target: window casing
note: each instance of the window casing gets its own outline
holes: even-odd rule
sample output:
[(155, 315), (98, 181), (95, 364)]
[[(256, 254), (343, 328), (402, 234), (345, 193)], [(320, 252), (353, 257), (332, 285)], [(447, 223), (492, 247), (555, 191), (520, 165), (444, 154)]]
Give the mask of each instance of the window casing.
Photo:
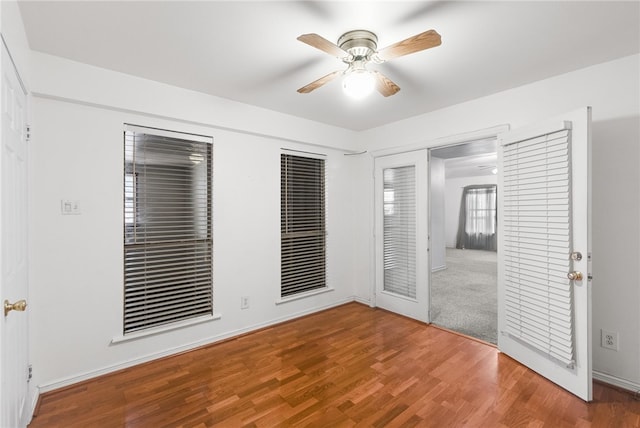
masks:
[(213, 314), (211, 189), (212, 183), (212, 145), (210, 137), (195, 136), (139, 127), (127, 126), (124, 133), (124, 308), (123, 334), (130, 333), (189, 319)]
[(281, 154), (281, 297), (283, 298), (327, 287), (326, 274), (326, 236), (325, 213), (325, 160), (288, 154)]

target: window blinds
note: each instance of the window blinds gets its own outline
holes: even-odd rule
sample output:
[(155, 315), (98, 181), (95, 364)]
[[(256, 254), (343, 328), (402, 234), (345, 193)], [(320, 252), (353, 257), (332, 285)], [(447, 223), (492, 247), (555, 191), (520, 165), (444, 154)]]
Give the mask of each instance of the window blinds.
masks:
[(574, 363), (573, 310), (573, 298), (571, 284), (566, 275), (572, 268), (569, 255), (571, 251), (570, 206), (571, 188), (569, 130), (565, 130), (504, 146), (503, 188), (504, 202), (504, 249), (506, 327), (509, 334), (541, 352), (569, 366)]
[(212, 167), (212, 146), (210, 138), (197, 141), (165, 135), (155, 135), (161, 131), (125, 129), (124, 202), (124, 334), (186, 319), (213, 314), (212, 283), (211, 171)]
[(326, 253), (325, 204), (325, 160), (286, 154), (281, 154), (281, 298), (321, 288), (326, 286)]
[(416, 187), (415, 166), (406, 166), (402, 167), (383, 169), (383, 202), (384, 208), (383, 224), (384, 290), (406, 297), (416, 298)]

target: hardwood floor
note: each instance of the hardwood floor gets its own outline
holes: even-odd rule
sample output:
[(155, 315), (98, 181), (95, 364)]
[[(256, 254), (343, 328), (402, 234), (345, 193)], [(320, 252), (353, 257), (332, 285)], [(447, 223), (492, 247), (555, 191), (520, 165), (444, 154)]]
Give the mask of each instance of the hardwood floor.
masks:
[(283, 426), (347, 427), (355, 426), (388, 427), (432, 426), (436, 427), (640, 427), (640, 402), (630, 395), (598, 383), (594, 384), (594, 402), (587, 404), (497, 351), (494, 347), (381, 310), (372, 309), (356, 302), (345, 305), (220, 343), (111, 374), (42, 395), (37, 413), (29, 427), (260, 427)]

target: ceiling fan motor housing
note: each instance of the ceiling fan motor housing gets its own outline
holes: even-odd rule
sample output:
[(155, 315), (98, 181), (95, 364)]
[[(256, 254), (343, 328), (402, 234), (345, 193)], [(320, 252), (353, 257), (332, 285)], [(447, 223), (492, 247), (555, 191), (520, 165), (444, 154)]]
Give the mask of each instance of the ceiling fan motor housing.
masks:
[(344, 33), (338, 40), (338, 46), (345, 51), (349, 53), (351, 57), (343, 59), (344, 62), (349, 63), (356, 61), (369, 60), (372, 54), (376, 53), (377, 47), (377, 36), (372, 32), (365, 30), (354, 30)]

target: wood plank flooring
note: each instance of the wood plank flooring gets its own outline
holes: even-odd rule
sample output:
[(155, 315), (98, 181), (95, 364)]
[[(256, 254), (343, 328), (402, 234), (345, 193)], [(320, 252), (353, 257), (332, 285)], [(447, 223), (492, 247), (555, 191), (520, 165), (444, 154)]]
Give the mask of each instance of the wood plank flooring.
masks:
[(43, 395), (30, 427), (271, 427), (276, 426), (361, 427), (640, 427), (640, 402), (630, 395), (598, 383), (594, 384), (594, 402), (587, 404), (497, 351), (494, 347), (381, 310), (372, 309), (357, 303), (351, 303), (230, 340), (114, 373)]

